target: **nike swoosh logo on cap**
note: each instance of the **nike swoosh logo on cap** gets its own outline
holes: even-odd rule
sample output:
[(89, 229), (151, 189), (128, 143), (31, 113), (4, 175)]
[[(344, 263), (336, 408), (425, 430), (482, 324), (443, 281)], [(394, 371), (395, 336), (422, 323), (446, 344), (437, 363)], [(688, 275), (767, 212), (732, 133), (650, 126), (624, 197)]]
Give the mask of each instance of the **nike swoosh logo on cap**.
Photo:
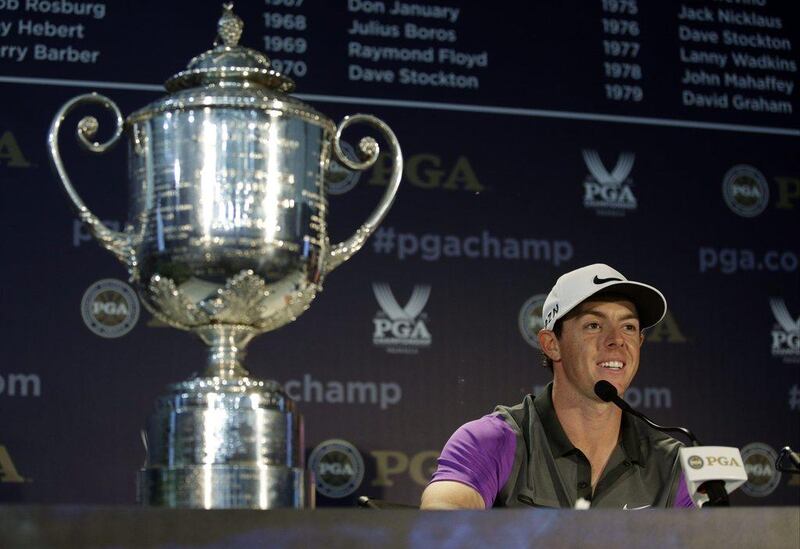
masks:
[(638, 507), (635, 507), (629, 508), (627, 503), (623, 506), (623, 510), (629, 510), (633, 511), (636, 510), (640, 510), (645, 509), (651, 507), (651, 505), (646, 505)]
[(594, 283), (600, 285), (598, 284), (603, 284), (612, 281), (622, 281), (622, 279), (610, 277), (611, 278), (602, 278), (602, 279), (597, 276), (595, 276), (593, 280)]

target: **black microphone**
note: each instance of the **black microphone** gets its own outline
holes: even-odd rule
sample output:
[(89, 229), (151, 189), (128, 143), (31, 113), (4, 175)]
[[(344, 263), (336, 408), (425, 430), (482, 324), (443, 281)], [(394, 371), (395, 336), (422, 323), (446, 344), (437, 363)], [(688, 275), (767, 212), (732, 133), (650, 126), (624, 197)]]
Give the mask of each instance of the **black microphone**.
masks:
[[(692, 445), (696, 447), (701, 446), (700, 442), (688, 428), (660, 426), (652, 421), (643, 414), (635, 410), (626, 402), (618, 396), (618, 392), (615, 386), (606, 380), (601, 380), (596, 383), (594, 387), (595, 394), (602, 400), (606, 402), (612, 402), (624, 411), (629, 413), (641, 419), (653, 428), (662, 432), (679, 432), (685, 435), (692, 441)], [(709, 501), (703, 506), (729, 506), (728, 494), (725, 487), (725, 482), (721, 480), (708, 480), (698, 487), (698, 491), (709, 495)]]
[(657, 430), (664, 432), (679, 432), (687, 436), (692, 442), (692, 446), (701, 446), (700, 442), (688, 428), (682, 427), (677, 427), (661, 426), (653, 422), (643, 414), (632, 408), (628, 403), (618, 396), (617, 387), (605, 380), (601, 380), (596, 383), (594, 387), (595, 394), (602, 400), (606, 402), (612, 402), (624, 411), (629, 413), (643, 420), (649, 425)]
[[(800, 474), (800, 453), (793, 451), (791, 447), (787, 446), (782, 448), (776, 460), (776, 469), (782, 472), (792, 474)], [(787, 457), (794, 467), (790, 468), (782, 464)]]
[(784, 448), (783, 447), (782, 452), (787, 452), (791, 460), (798, 469), (800, 469), (800, 454), (794, 451), (788, 446)]

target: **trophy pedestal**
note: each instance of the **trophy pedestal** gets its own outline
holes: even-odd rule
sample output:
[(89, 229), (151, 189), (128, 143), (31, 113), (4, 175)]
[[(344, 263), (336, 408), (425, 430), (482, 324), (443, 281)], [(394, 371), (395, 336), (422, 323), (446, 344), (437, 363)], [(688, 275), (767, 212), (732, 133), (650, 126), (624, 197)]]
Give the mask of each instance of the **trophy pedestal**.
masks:
[(302, 508), (313, 507), (313, 485), (308, 473), (302, 469), (282, 466), (270, 466), (198, 465), (178, 469), (150, 468), (140, 470), (138, 474), (138, 499), (142, 504), (175, 508), (228, 509), (249, 509)]
[(141, 504), (181, 508), (197, 508), (214, 509), (237, 508), (261, 509), (313, 507), (313, 484), (304, 469), (302, 417), (295, 411), (295, 405), (278, 384), (270, 381), (258, 381), (247, 378), (200, 377), (172, 385), (169, 392), (158, 399), (144, 435), (147, 452), (145, 466), (138, 472), (138, 498)]

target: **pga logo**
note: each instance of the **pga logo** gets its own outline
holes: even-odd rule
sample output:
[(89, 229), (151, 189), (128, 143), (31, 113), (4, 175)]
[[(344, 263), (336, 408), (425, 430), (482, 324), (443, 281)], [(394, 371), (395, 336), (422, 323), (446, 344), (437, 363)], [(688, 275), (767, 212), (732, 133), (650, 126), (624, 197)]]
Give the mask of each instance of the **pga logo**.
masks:
[(373, 342), (376, 346), (385, 347), (389, 353), (416, 354), (419, 348), (429, 346), (433, 340), (426, 323), (427, 315), (423, 312), (430, 295), (431, 287), (426, 285), (415, 286), (406, 305), (401, 308), (388, 284), (376, 283), (371, 286), (376, 299), (381, 308), (373, 319)]
[(765, 497), (773, 493), (780, 483), (781, 473), (775, 466), (778, 455), (774, 448), (766, 444), (758, 442), (754, 442), (744, 446), (741, 450), (741, 455), (747, 475), (747, 481), (742, 486), (742, 491), (752, 497)]
[(614, 167), (611, 172), (607, 170), (596, 150), (582, 150), (584, 161), (589, 172), (584, 183), (584, 194), (583, 203), (586, 208), (595, 209), (599, 215), (616, 216), (622, 216), (626, 210), (635, 210), (637, 206), (637, 200), (632, 190), (633, 180), (629, 177), (633, 167), (635, 158), (634, 153), (624, 152), (620, 154)]
[(741, 164), (733, 167), (724, 175), (722, 189), (725, 202), (734, 213), (743, 217), (755, 217), (762, 213), (768, 205), (769, 199), (769, 188), (766, 179), (760, 171), (753, 166)]
[(330, 439), (320, 443), (311, 453), (308, 460), (309, 468), (314, 474), (317, 492), (330, 498), (343, 498), (355, 492), (362, 485), (365, 469), (363, 457), (356, 447), (348, 441), (341, 439)]
[(717, 465), (725, 467), (741, 467), (741, 465), (734, 457), (718, 456), (710, 456), (706, 458), (709, 466), (715, 466)]
[(785, 363), (795, 363), (800, 362), (800, 317), (796, 318), (792, 317), (787, 308), (785, 301), (780, 298), (770, 298), (770, 307), (776, 322), (771, 334), (772, 338), (772, 356), (778, 358), (782, 358)]
[(699, 456), (695, 455), (692, 456), (688, 458), (688, 463), (691, 468), (696, 469), (701, 469), (704, 465), (703, 459)]
[(95, 282), (84, 293), (81, 303), (81, 313), (86, 326), (96, 335), (106, 338), (116, 338), (124, 335), (131, 331), (138, 321), (140, 310), (139, 301), (134, 291), (128, 284), (116, 279), (103, 279)]
[(320, 463), (318, 470), (319, 474), (324, 477), (331, 475), (335, 475), (339, 476), (344, 475), (354, 475), (356, 468), (350, 463)]

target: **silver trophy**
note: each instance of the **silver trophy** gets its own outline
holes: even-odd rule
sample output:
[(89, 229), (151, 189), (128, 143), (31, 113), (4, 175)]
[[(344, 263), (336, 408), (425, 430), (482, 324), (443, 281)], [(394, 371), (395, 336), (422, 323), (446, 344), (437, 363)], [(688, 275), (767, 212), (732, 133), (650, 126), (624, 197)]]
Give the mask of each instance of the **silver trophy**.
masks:
[[(58, 110), (47, 137), (52, 163), (77, 214), (99, 243), (125, 264), (144, 304), (155, 317), (171, 326), (196, 333), (208, 346), (208, 364), (203, 375), (170, 386), (167, 394), (159, 398), (144, 435), (148, 456), (138, 476), (138, 497), (143, 504), (198, 508), (299, 508), (313, 506), (313, 487), (305, 470), (302, 417), (278, 383), (252, 379), (242, 364), (247, 344), (255, 336), (293, 321), (309, 307), (327, 274), (357, 252), (385, 216), (399, 187), (403, 161), (397, 139), (386, 124), (371, 115), (349, 115), (339, 125), (289, 94), (295, 87), (292, 80), (272, 69), (263, 53), (237, 45), (244, 26), (229, 4), (224, 5), (214, 48), (192, 59), (187, 68), (165, 83), (168, 94), (124, 119), (113, 101), (95, 93), (75, 97)], [(117, 117), (114, 135), (104, 143), (94, 141), (99, 122), (94, 117), (84, 117), (77, 126), (77, 140), (91, 152), (104, 153), (126, 132), (129, 145), (130, 215), (123, 233), (109, 229), (85, 206), (66, 173), (58, 148), (58, 133), (66, 116), (78, 106), (97, 103)], [(393, 162), (393, 176), (378, 206), (350, 238), (332, 246), (328, 238), (325, 174), (335, 160), (353, 171), (368, 169), (379, 156), (378, 143), (368, 136), (359, 142), (359, 161), (342, 153), (341, 132), (356, 122), (376, 127), (388, 144)]]

